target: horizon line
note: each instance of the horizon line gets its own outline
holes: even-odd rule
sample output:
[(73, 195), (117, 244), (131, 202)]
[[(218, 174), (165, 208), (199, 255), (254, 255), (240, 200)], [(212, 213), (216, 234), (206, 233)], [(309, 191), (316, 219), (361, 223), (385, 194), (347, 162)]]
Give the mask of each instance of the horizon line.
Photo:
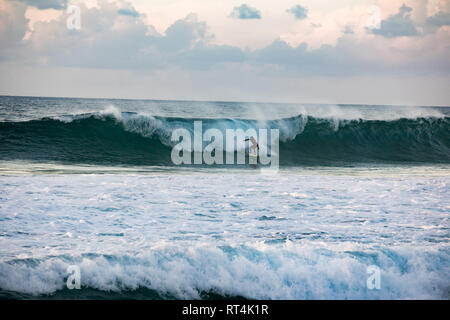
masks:
[(168, 99), (146, 98), (122, 98), (92, 97), (48, 96), (22, 95), (0, 94), (0, 97), (12, 97), (35, 98), (65, 99), (104, 100), (117, 100), (152, 101), (158, 101), (181, 102), (222, 103), (245, 103), (252, 104), (250, 103), (259, 104), (283, 104), (287, 105), (291, 104), (316, 105), (327, 105), (350, 106), (381, 106), (404, 107), (450, 107), (450, 105), (418, 105), (396, 104), (381, 104), (359, 103), (330, 103), (308, 102), (284, 102), (264, 101), (222, 100), (213, 100), (191, 99), (181, 100), (183, 99)]

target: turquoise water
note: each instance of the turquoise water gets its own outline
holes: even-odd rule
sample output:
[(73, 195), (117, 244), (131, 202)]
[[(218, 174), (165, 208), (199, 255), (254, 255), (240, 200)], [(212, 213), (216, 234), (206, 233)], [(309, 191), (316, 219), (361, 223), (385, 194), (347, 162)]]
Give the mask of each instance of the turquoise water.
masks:
[[(182, 128), (193, 134), (194, 121), (202, 120), (203, 131), (213, 128), (218, 130), (226, 137), (226, 129), (278, 129), (280, 137), (279, 156), (281, 166), (311, 166), (387, 163), (450, 163), (450, 127), (449, 108), (376, 107), (366, 106), (310, 106), (222, 103), (171, 102), (137, 101), (117, 101), (60, 99), (4, 98), (0, 110), (0, 134), (2, 141), (0, 148), (0, 160), (22, 160), (38, 162), (80, 163), (97, 165), (172, 166), (171, 149), (176, 143), (171, 141), (172, 131)], [(175, 116), (177, 109), (181, 111)]]
[[(300, 105), (200, 102), (0, 97), (0, 297), (18, 299), (49, 298), (86, 299), (205, 299), (216, 298), (295, 299), (446, 299), (450, 298), (449, 201), (450, 165), (449, 108), (421, 107)], [(194, 119), (202, 119), (205, 128), (276, 128), (280, 130), (280, 170), (275, 175), (264, 175), (249, 165), (211, 166), (176, 166), (170, 161), (171, 131), (179, 127), (192, 130)], [(69, 290), (66, 285), (70, 265), (79, 266), (81, 289)], [(380, 289), (370, 290), (367, 286), (369, 265), (380, 269)]]

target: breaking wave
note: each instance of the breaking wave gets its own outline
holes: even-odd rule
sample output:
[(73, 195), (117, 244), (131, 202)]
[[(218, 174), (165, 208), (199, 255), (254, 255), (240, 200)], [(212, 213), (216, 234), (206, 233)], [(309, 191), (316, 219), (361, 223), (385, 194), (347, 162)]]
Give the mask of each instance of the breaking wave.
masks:
[(152, 116), (115, 110), (114, 112), (104, 112), (65, 116), (18, 122), (0, 122), (0, 160), (11, 160), (57, 161), (73, 163), (136, 165), (173, 165), (170, 157), (172, 148), (175, 143), (170, 140), (174, 129), (183, 128), (192, 133), (194, 120), (202, 120), (203, 132), (210, 128), (219, 129), (225, 135), (226, 129), (280, 129), (280, 165), (294, 166), (370, 162), (450, 163), (450, 117), (436, 116), (382, 120), (319, 118), (307, 115), (271, 120), (231, 119), (201, 119)]

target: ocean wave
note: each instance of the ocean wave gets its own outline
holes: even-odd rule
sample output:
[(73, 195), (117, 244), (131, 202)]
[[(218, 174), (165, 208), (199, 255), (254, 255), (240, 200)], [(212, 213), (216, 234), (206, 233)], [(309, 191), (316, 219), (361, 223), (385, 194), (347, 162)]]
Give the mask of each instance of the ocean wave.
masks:
[[(61, 297), (72, 297), (77, 294), (82, 298), (94, 293), (103, 298), (125, 297), (154, 298), (200, 299), (210, 294), (216, 297), (238, 297), (256, 299), (448, 299), (450, 286), (448, 278), (449, 255), (447, 250), (434, 248), (358, 249), (314, 248), (288, 241), (279, 247), (262, 244), (214, 247), (197, 245), (186, 248), (169, 244), (159, 245), (144, 253), (130, 255), (124, 254), (84, 254), (77, 256), (54, 256), (37, 259), (19, 259), (0, 263), (0, 297), (50, 297), (54, 295)], [(81, 291), (67, 290), (66, 283), (68, 276), (67, 269), (71, 264), (80, 267)], [(380, 289), (370, 290), (366, 284), (368, 276), (367, 267), (375, 264), (380, 270)]]
[[(174, 129), (182, 128), (193, 134), (195, 121), (202, 120), (203, 132), (212, 128), (220, 130), (224, 135), (227, 129), (277, 129), (280, 135), (280, 164), (294, 166), (307, 164), (314, 165), (364, 162), (407, 162), (450, 163), (450, 118), (434, 113), (426, 118), (422, 117), (399, 118), (394, 120), (365, 120), (348, 116), (340, 117), (319, 118), (303, 114), (288, 118), (268, 120), (261, 120), (233, 118), (228, 119), (160, 117), (130, 112), (122, 112), (114, 108), (102, 112), (61, 116), (21, 122), (0, 122), (0, 136), (2, 140), (0, 147), (0, 160), (12, 160), (57, 161), (75, 163), (148, 165), (173, 165), (170, 157), (171, 149), (176, 143), (170, 140)], [(412, 116), (420, 116), (424, 113), (417, 112), (408, 114)]]

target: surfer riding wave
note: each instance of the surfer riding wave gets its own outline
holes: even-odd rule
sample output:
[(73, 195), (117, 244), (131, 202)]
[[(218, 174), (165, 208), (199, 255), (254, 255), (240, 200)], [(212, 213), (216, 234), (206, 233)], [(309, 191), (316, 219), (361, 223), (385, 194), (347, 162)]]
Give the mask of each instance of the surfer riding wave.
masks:
[(251, 137), (244, 140), (245, 141), (250, 141), (252, 145), (250, 146), (249, 151), (255, 153), (256, 155), (257, 151), (258, 149), (259, 151), (259, 146), (257, 142), (253, 136), (251, 136)]

